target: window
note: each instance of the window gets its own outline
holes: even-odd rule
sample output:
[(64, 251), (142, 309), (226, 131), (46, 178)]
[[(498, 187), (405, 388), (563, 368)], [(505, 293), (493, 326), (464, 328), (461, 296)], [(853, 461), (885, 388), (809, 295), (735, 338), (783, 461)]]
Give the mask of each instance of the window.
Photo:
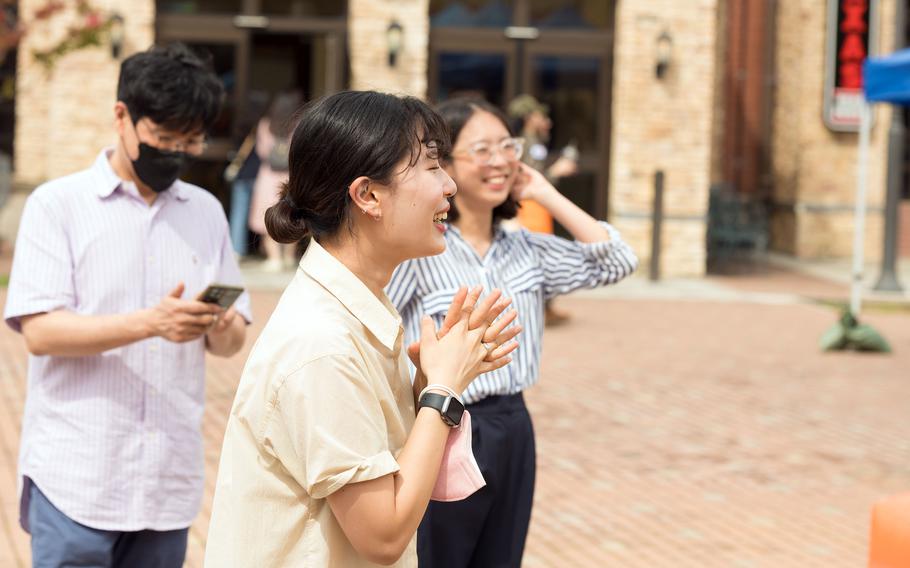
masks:
[(430, 0), (430, 10), (431, 26), (436, 27), (505, 27), (513, 24), (513, 6), (514, 0)]
[(231, 14), (240, 13), (242, 10), (242, 0), (158, 0), (157, 5), (157, 10), (162, 13), (183, 14), (221, 14), (226, 13)]

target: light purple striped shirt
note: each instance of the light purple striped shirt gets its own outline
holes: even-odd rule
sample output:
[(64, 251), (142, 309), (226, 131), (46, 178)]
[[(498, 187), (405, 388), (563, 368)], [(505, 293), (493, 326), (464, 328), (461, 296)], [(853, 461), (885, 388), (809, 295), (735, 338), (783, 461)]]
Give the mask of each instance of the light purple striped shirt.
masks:
[[(188, 527), (197, 514), (203, 491), (204, 466), (201, 427), (204, 397), (204, 339), (178, 344), (154, 337), (88, 357), (30, 356), (19, 465), (20, 480), (32, 480), (58, 509), (74, 520), (93, 528), (118, 531), (169, 530)], [(225, 215), (218, 201), (204, 189), (178, 181), (149, 206), (139, 195), (134, 184), (119, 180), (108, 160), (109, 150), (103, 151), (90, 169), (46, 183), (35, 190), (26, 203), (17, 240), (4, 318), (18, 332), (22, 316), (62, 309), (85, 315), (126, 313), (155, 306), (182, 280), (186, 286), (184, 298), (193, 298), (211, 282), (241, 285), (241, 276), (232, 251)], [(246, 293), (234, 304), (247, 322), (251, 320), (249, 298)], [(26, 491), (21, 512), (23, 527), (27, 529)]]

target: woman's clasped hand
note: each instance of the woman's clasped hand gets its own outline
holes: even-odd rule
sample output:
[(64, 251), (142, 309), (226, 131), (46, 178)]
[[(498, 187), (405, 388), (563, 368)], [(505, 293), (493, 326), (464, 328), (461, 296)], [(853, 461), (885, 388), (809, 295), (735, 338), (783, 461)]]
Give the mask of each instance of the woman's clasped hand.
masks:
[[(518, 314), (511, 306), (513, 300), (503, 297), (500, 289), (495, 289), (481, 299), (484, 287), (476, 286), (469, 289), (462, 286), (455, 295), (440, 328), (436, 330), (431, 317), (427, 316), (422, 319), (421, 339), (409, 345), (407, 353), (418, 371), (414, 381), (415, 398), (429, 382), (444, 385), (460, 393), (479, 375), (506, 366), (512, 359), (510, 355), (519, 345), (515, 338), (523, 329), (516, 322)], [(446, 348), (453, 344), (459, 344), (459, 349)]]

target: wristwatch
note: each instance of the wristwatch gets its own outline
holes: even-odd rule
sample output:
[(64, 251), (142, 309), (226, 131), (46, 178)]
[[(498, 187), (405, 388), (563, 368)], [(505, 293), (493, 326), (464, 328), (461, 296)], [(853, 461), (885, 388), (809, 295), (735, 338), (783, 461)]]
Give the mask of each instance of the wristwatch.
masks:
[(463, 404), (455, 397), (432, 392), (425, 392), (418, 402), (418, 410), (423, 407), (429, 407), (438, 411), (444, 423), (451, 427), (456, 427), (460, 424), (465, 408)]

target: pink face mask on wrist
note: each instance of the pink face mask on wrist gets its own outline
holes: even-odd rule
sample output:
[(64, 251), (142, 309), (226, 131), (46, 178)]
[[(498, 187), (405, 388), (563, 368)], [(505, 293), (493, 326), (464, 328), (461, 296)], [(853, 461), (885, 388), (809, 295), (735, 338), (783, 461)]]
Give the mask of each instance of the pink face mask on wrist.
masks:
[(462, 416), (459, 426), (452, 428), (449, 433), (437, 480), (431, 495), (431, 500), (442, 501), (456, 501), (465, 499), (487, 484), (486, 483), (472, 452), (472, 439), (471, 420), (469, 412), (465, 410)]

